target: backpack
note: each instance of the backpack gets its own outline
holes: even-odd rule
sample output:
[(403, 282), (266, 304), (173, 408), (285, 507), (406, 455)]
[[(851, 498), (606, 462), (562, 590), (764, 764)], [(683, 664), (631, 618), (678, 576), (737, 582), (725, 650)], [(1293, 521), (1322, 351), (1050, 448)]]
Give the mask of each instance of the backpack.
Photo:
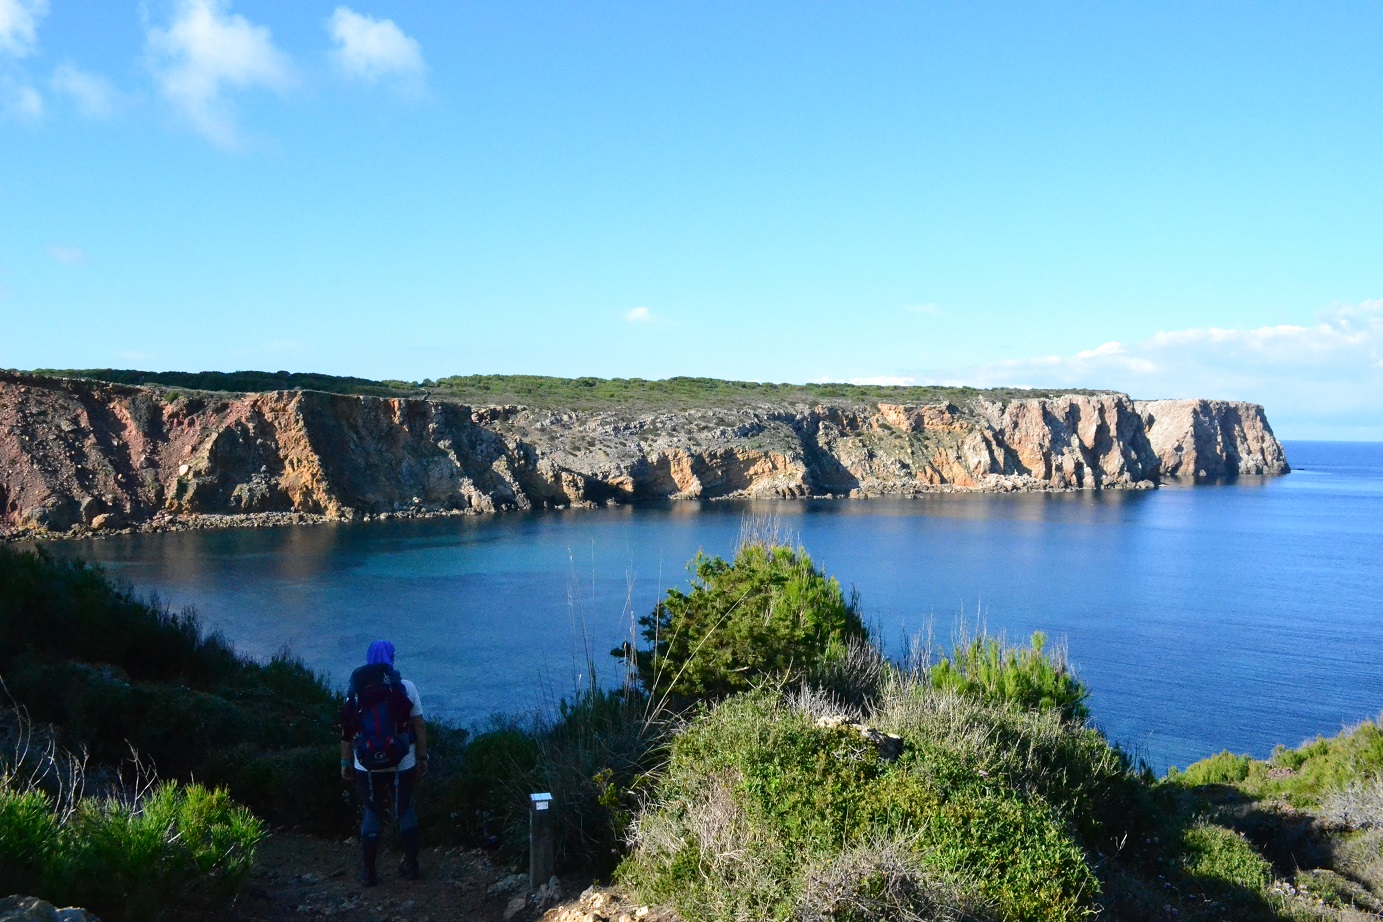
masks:
[(404, 688), (401, 676), (387, 664), (373, 664), (357, 668), (351, 676), (350, 689), (342, 714), (343, 727), (351, 737), (355, 759), (368, 771), (394, 770), (408, 754), (413, 740), (410, 717), (413, 706)]

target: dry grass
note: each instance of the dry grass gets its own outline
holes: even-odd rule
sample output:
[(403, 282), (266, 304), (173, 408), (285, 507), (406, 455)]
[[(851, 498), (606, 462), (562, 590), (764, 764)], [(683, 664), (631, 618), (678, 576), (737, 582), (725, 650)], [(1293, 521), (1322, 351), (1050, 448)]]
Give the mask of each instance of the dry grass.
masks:
[(918, 844), (906, 836), (877, 839), (845, 850), (828, 862), (809, 870), (794, 922), (860, 922), (864, 920), (885, 919), (891, 922), (959, 922), (993, 917), (955, 886), (941, 880), (921, 864)]

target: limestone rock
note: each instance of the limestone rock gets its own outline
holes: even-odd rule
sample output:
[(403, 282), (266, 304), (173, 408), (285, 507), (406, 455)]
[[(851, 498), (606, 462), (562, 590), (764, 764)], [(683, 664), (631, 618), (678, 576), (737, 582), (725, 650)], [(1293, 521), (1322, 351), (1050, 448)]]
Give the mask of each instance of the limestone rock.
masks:
[(579, 507), (636, 500), (832, 496), (909, 496), (934, 491), (1145, 489), (1170, 476), (1207, 478), (1287, 472), (1286, 458), (1258, 405), (1208, 400), (1135, 402), (1121, 393), (1084, 394), (938, 404), (741, 405), (656, 412), (614, 408), (563, 412), (514, 406), (472, 407), (442, 399), (379, 398), (301, 391), (169, 397), (159, 390), (0, 371), (0, 532), (175, 527), (485, 513), (556, 506)]
[(1244, 474), (1281, 474), (1290, 471), (1282, 447), (1273, 434), (1262, 408), (1255, 404), (1208, 400), (1161, 400), (1136, 403), (1153, 449), (1160, 459), (1163, 476), (1201, 479), (1233, 477)]
[(577, 900), (548, 910), (542, 917), (543, 922), (681, 922), (681, 918), (669, 909), (634, 904), (614, 889), (593, 887), (583, 892)]
[(78, 908), (57, 908), (46, 902), (30, 896), (11, 896), (0, 900), (0, 922), (101, 922), (98, 918), (85, 910)]
[(897, 760), (902, 754), (903, 741), (901, 737), (885, 733), (861, 723), (853, 722), (842, 716), (823, 716), (816, 721), (816, 726), (824, 728), (844, 728), (857, 734), (866, 742), (873, 746), (882, 760), (888, 762)]

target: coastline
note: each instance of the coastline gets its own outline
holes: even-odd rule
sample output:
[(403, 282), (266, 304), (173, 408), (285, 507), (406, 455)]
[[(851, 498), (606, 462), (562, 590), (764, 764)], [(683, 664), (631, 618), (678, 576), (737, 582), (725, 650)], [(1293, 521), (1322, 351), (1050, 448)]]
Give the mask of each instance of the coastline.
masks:
[(1138, 401), (1117, 392), (1031, 396), (983, 391), (952, 400), (924, 389), (891, 397), (939, 400), (935, 403), (892, 402), (855, 396), (814, 404), (797, 400), (675, 407), (603, 405), (579, 410), (508, 405), (474, 406), (450, 398), (365, 396), (308, 391), (250, 393), (185, 392), (76, 379), (0, 372), (0, 539), (354, 521), (383, 517), (417, 518), (670, 500), (908, 497), (944, 493), (1037, 493), (1151, 489), (1163, 482), (1200, 482), (1289, 472), (1283, 449), (1257, 404), (1209, 400)]
[[(38, 529), (0, 527), (0, 544), (102, 539), (106, 537), (235, 529), (256, 529), (330, 525), (352, 525), (386, 521), (413, 521), (502, 515), (529, 512), (648, 506), (665, 503), (710, 502), (773, 502), (915, 500), (937, 495), (1001, 495), (1024, 494), (1056, 495), (1089, 493), (1085, 488), (1036, 485), (962, 486), (940, 483), (906, 491), (811, 495), (680, 497), (636, 499), (624, 501), (611, 499), (601, 503), (579, 500), (569, 503), (548, 503), (534, 507), (504, 506), (489, 510), (471, 509), (407, 509), (335, 516), (306, 512), (271, 512), (228, 514), (206, 513), (181, 514), (157, 513), (147, 521), (115, 527), (94, 528), (80, 523), (64, 533)], [(1111, 485), (1102, 489), (1118, 492), (1147, 492), (1169, 485), (1190, 485), (1194, 482), (1169, 478), (1166, 483), (1141, 482)]]

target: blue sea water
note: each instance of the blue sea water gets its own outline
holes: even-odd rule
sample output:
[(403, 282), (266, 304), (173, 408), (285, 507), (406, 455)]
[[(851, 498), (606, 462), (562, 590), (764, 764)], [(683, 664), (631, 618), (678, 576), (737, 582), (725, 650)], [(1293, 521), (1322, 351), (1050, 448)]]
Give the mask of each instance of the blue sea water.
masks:
[(614, 670), (605, 652), (630, 636), (631, 618), (649, 611), (664, 588), (685, 584), (687, 561), (697, 552), (732, 554), (746, 516), (772, 516), (780, 530), (798, 540), (829, 573), (859, 590), (864, 610), (893, 654), (921, 631), (947, 643), (960, 620), (1022, 639), (1036, 629), (1064, 642), (1081, 678), (1089, 685), (1096, 724), (1161, 770), (1228, 749), (1259, 755), (1379, 714), (1383, 697), (1383, 444), (1288, 442), (1291, 475), (1135, 493), (928, 496), (914, 500), (683, 503), (408, 522), (130, 536), (61, 544), (63, 552), (85, 556), (175, 607), (190, 606), (242, 651), (265, 658), (284, 648), (341, 681), (378, 636), (395, 640), (402, 672), (418, 682), (430, 712), (469, 725), (491, 714), (546, 707), (584, 682), (586, 650)]

